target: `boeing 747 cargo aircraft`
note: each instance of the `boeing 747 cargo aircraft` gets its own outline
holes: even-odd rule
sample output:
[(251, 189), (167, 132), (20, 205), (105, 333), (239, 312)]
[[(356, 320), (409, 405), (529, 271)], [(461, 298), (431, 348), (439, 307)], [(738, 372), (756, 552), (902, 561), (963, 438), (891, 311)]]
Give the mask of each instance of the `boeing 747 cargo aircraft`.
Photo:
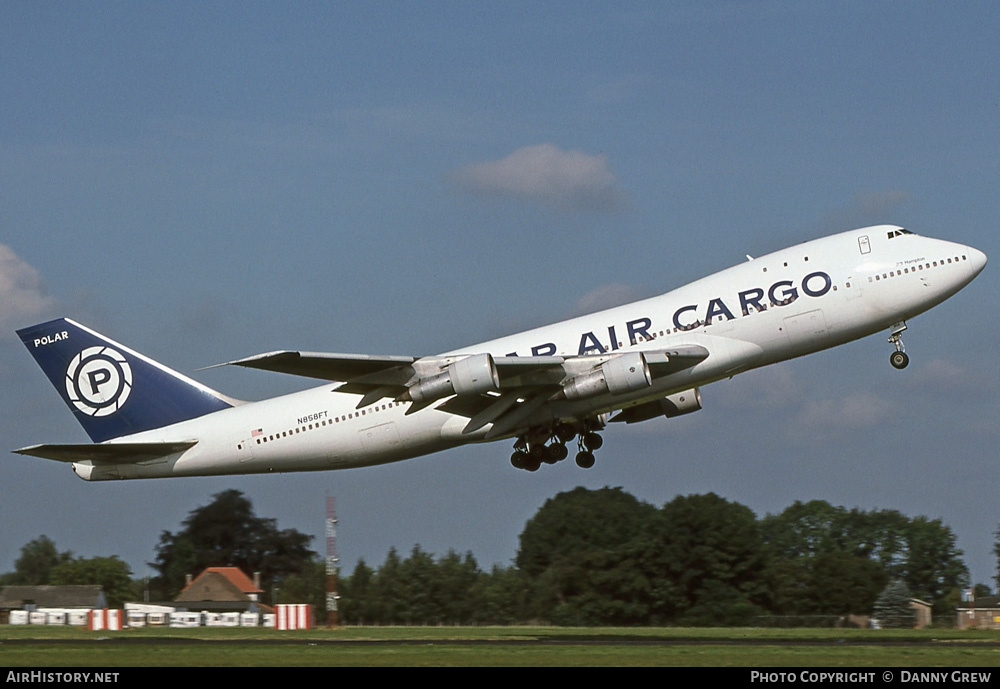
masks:
[(431, 357), (277, 351), (228, 362), (233, 365), (299, 375), (325, 381), (319, 387), (258, 402), (241, 402), (215, 391), (71, 320), (59, 319), (21, 330), (17, 333), (95, 444), (34, 445), (15, 452), (66, 462), (85, 480), (125, 479), (341, 469), (399, 461), (470, 443), (513, 439), (512, 466), (531, 471), (566, 458), (575, 439), (577, 465), (591, 467), (605, 424), (674, 417), (702, 409), (701, 387), (746, 371), (839, 345), (887, 330), (891, 365), (902, 370), (908, 362), (901, 337), (907, 321), (954, 295), (982, 271), (988, 259), (981, 251), (965, 245), (919, 236), (897, 226), (882, 225), (836, 234), (749, 260), (662, 295)]

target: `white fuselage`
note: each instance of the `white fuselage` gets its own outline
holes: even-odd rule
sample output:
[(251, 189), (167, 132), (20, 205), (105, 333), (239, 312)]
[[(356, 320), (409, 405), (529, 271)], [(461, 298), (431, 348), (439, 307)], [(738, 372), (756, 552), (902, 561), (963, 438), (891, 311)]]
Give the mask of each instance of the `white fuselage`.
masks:
[[(917, 315), (947, 299), (971, 281), (985, 265), (985, 255), (972, 247), (901, 232), (894, 226), (876, 226), (822, 238), (745, 262), (659, 296), (457, 350), (448, 355), (489, 353), (495, 356), (576, 355), (606, 352), (654, 350), (700, 344), (710, 355), (692, 367), (654, 380), (650, 386), (629, 395), (599, 395), (579, 400), (550, 402), (533, 425), (566, 418), (588, 418), (708, 384), (743, 371), (829, 348), (881, 331)], [(384, 399), (358, 410), (360, 395), (337, 393), (338, 384), (330, 383), (313, 389), (227, 409), (192, 420), (110, 441), (115, 442), (199, 441), (187, 451), (147, 463), (105, 466), (73, 465), (79, 476), (93, 480), (339, 469), (392, 462), (486, 439), (491, 425), (466, 433), (468, 419), (430, 406), (406, 415), (411, 404)]]

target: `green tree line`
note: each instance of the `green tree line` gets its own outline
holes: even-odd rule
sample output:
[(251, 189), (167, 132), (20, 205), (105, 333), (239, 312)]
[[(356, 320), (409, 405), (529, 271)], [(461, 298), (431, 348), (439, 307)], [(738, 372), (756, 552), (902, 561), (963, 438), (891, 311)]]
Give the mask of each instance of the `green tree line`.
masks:
[[(525, 525), (513, 564), (482, 570), (471, 553), (434, 556), (417, 545), (404, 558), (393, 548), (377, 568), (359, 560), (352, 573), (339, 579), (338, 617), (343, 624), (373, 625), (504, 624), (535, 622), (568, 625), (729, 625), (749, 623), (762, 615), (835, 616), (872, 613), (885, 590), (901, 591), (932, 604), (936, 616), (948, 618), (969, 578), (952, 530), (939, 520), (906, 516), (894, 510), (851, 510), (822, 501), (796, 502), (778, 514), (759, 518), (747, 507), (712, 494), (679, 496), (657, 508), (617, 488), (577, 489), (550, 498)], [(153, 599), (168, 600), (184, 585), (184, 577), (209, 566), (231, 565), (262, 574), (266, 602), (312, 602), (321, 616), (326, 612), (325, 562), (308, 547), (309, 537), (255, 516), (249, 501), (237, 490), (217, 494), (211, 504), (192, 511), (176, 533), (164, 531), (155, 550), (157, 575), (149, 585)], [(82, 559), (61, 552), (44, 536), (24, 546), (14, 572), (2, 576), (3, 583), (104, 583), (117, 601), (136, 595), (135, 583), (128, 587), (128, 567), (115, 557)], [(1000, 528), (997, 549), (1000, 571)]]
[(393, 550), (376, 570), (363, 561), (341, 583), (340, 618), (346, 624), (403, 624), (544, 622), (564, 625), (745, 624), (761, 615), (869, 615), (889, 582), (897, 582), (913, 596), (932, 604), (937, 614), (948, 616), (969, 576), (951, 529), (938, 520), (911, 518), (892, 510), (849, 510), (821, 501), (794, 504), (781, 513), (758, 519), (749, 508), (712, 494), (680, 496), (657, 509), (619, 489), (590, 490), (579, 488), (548, 500), (524, 528), (514, 565), (481, 572), (471, 554), (460, 557), (451, 551), (438, 561), (417, 546), (404, 560)]
[(77, 558), (69, 551), (59, 552), (51, 539), (43, 535), (23, 546), (14, 571), (0, 575), (0, 586), (13, 585), (101, 585), (109, 606), (120, 608), (125, 601), (137, 599), (142, 593), (141, 582), (132, 579), (130, 566), (116, 556), (105, 557)]
[(43, 535), (23, 546), (13, 572), (0, 575), (0, 585), (102, 585), (109, 606), (120, 607), (124, 602), (137, 600), (170, 601), (185, 587), (188, 575), (195, 576), (209, 566), (236, 566), (249, 575), (260, 573), (262, 589), (267, 592), (277, 589), (276, 583), (286, 578), (293, 580), (301, 578), (313, 569), (316, 553), (307, 547), (312, 537), (292, 529), (280, 530), (275, 520), (256, 517), (250, 501), (238, 490), (228, 490), (214, 495), (211, 503), (191, 511), (177, 532), (163, 531), (155, 548), (155, 561), (149, 564), (158, 574), (150, 579), (133, 579), (130, 567), (116, 556), (106, 557), (77, 558), (69, 551), (59, 552), (51, 539)]

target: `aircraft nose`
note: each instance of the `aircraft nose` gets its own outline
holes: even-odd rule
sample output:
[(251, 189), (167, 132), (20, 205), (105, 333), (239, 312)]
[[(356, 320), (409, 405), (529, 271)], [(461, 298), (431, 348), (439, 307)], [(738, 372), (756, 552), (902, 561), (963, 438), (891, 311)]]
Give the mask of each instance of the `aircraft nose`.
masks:
[(974, 275), (978, 275), (984, 268), (987, 262), (987, 257), (982, 251), (968, 246), (968, 252), (970, 264)]

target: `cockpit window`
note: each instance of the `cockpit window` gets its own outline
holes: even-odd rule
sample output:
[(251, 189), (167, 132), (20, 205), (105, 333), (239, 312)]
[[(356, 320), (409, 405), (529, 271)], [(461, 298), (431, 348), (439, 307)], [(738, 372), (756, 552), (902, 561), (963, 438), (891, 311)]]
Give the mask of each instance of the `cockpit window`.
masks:
[(912, 235), (913, 233), (908, 230), (900, 228), (901, 229), (896, 229), (888, 232), (888, 238), (891, 239), (898, 236), (905, 235)]

